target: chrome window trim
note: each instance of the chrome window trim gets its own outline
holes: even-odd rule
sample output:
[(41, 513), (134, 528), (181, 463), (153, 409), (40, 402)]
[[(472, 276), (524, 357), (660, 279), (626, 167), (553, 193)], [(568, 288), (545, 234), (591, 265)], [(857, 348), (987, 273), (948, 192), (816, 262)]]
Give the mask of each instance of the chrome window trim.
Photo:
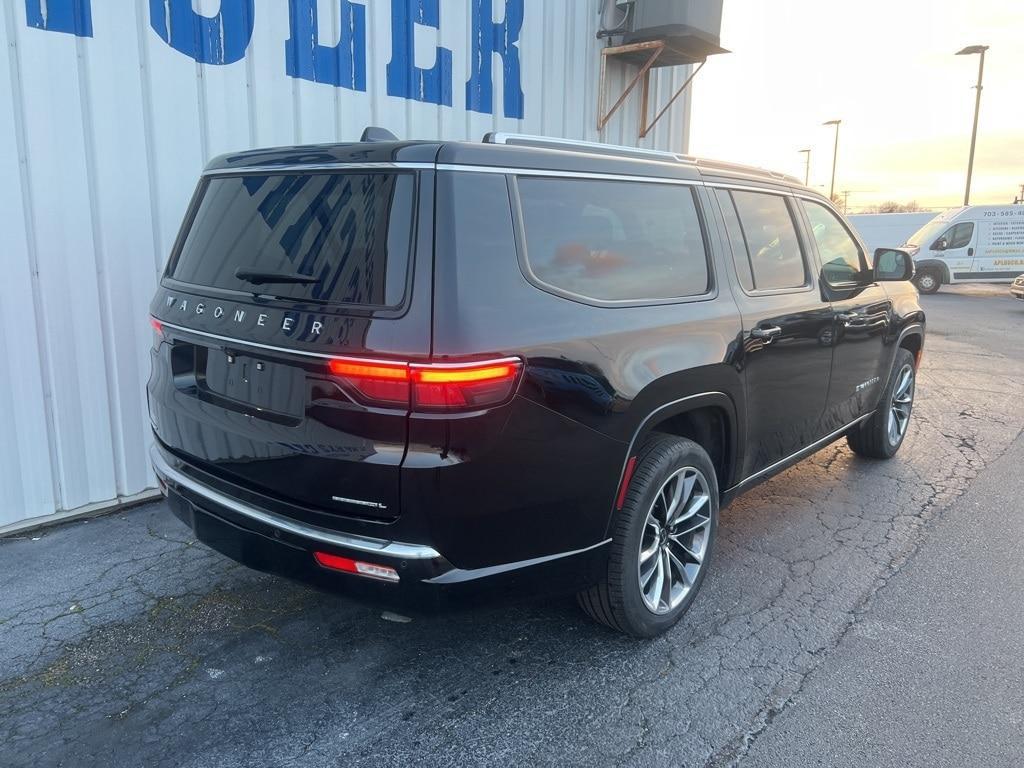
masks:
[(555, 170), (482, 165), (446, 164), (438, 164), (435, 168), (439, 171), (462, 172), (473, 172), (506, 175), (551, 177), (564, 178), (579, 178), (597, 180), (629, 181), (690, 186), (703, 186), (703, 181), (695, 179), (682, 179), (668, 178), (661, 176), (650, 176), (627, 174), (614, 174), (595, 172)]
[(164, 458), (155, 444), (149, 452), (155, 473), (164, 480), (187, 489), (200, 496), (245, 517), (307, 539), (372, 554), (412, 560), (435, 559), (442, 556), (432, 547), (341, 533), (297, 521), (244, 503), (197, 481), (174, 468)]
[(432, 170), (436, 167), (433, 163), (413, 162), (375, 162), (351, 163), (338, 161), (333, 163), (251, 166), (231, 168), (203, 169), (202, 176), (207, 177), (228, 175), (301, 173), (306, 172), (376, 170), (410, 169), (415, 170)]
[[(699, 179), (682, 179), (653, 175), (619, 174), (551, 169), (543, 169), (508, 166), (398, 161), (383, 161), (356, 163), (340, 161), (329, 163), (273, 165), (261, 165), (230, 168), (204, 169), (201, 176), (214, 176), (271, 173), (288, 173), (403, 169), (526, 175), (590, 178), (628, 181), (632, 180), (659, 183), (733, 189), (793, 196), (828, 205), (829, 201), (823, 196), (791, 188), (765, 187)], [(678, 161), (684, 167), (699, 167), (699, 163)], [(671, 167), (679, 167), (675, 164), (663, 163)]]
[(790, 188), (783, 189), (772, 187), (765, 187), (713, 181), (705, 181), (705, 186), (709, 188), (718, 188), (734, 190), (765, 193), (798, 198), (821, 204), (829, 208), (835, 213), (842, 215), (830, 202), (825, 196)]

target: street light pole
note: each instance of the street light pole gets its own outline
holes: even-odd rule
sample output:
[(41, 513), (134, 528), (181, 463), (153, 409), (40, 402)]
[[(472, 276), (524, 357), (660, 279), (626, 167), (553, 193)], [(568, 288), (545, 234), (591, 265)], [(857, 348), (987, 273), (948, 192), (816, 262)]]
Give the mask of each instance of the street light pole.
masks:
[(963, 48), (955, 55), (963, 55), (980, 54), (978, 76), (976, 88), (976, 99), (971, 140), (964, 201), (965, 206), (969, 205), (970, 194), (973, 171), (980, 106), (985, 55), (989, 47), (985, 45), (975, 45)]
[(835, 125), (835, 136), (832, 175), (830, 189), (830, 201), (834, 196), (836, 171), (838, 148), (839, 127), (841, 122), (840, 118), (822, 123), (822, 125)]
[(812, 149), (808, 148), (797, 151), (801, 153), (805, 154), (805, 186), (809, 186), (809, 176), (810, 160), (811, 150)]

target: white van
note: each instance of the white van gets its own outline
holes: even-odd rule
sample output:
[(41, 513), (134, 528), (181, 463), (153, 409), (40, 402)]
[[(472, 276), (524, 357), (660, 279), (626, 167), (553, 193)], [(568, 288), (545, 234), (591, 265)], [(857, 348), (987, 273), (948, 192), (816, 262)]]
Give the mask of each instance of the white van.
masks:
[(1010, 283), (1024, 271), (1024, 205), (1002, 206), (968, 206), (947, 211), (937, 216), (908, 238), (902, 248), (910, 252), (915, 261), (917, 272), (914, 281), (923, 294), (935, 293), (941, 285), (971, 282)]

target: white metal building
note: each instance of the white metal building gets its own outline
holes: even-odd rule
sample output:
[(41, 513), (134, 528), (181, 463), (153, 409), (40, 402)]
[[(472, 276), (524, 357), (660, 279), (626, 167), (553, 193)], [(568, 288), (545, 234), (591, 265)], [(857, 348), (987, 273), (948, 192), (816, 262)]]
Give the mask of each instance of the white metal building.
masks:
[[(679, 98), (645, 141), (637, 141), (639, 93), (634, 92), (600, 135), (596, 130), (600, 41), (596, 39), (598, 1), (518, 0), (3, 0), (0, 24), (0, 356), (0, 531), (146, 495), (156, 484), (147, 463), (149, 430), (144, 389), (149, 367), (148, 303), (201, 167), (215, 154), (258, 146), (356, 140), (367, 124), (383, 126), (403, 138), (478, 139), (495, 129), (686, 151), (689, 95)], [(653, 71), (650, 110), (657, 110), (691, 72), (688, 65)], [(636, 70), (610, 62), (609, 92), (613, 101)]]
[(883, 247), (896, 247), (905, 243), (909, 237), (940, 212), (935, 210), (906, 213), (870, 214), (849, 215), (849, 220), (857, 229), (863, 241), (871, 251)]

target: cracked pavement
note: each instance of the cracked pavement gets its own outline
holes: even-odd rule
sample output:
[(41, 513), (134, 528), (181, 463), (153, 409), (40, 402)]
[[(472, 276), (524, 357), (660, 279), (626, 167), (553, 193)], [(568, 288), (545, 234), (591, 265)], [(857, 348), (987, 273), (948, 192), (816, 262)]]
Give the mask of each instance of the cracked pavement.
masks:
[[(0, 540), (0, 766), (251, 766), (584, 764), (589, 765), (935, 765), (947, 741), (958, 744), (951, 763), (1018, 764), (1024, 745), (1022, 569), (1014, 545), (1022, 533), (1020, 463), (1024, 417), (1024, 353), (1008, 345), (1024, 320), (1024, 307), (1000, 287), (969, 286), (924, 297), (930, 331), (909, 436), (899, 455), (889, 463), (857, 459), (839, 442), (738, 499), (723, 512), (713, 567), (691, 610), (673, 631), (651, 642), (630, 641), (588, 621), (569, 598), (492, 606), (395, 622), (368, 605), (247, 570), (196, 543), (162, 503)], [(947, 720), (956, 737), (937, 737)], [(980, 715), (995, 726), (972, 729)], [(957, 552), (985, 561), (975, 568)], [(993, 642), (980, 641), (980, 626), (989, 631)], [(957, 708), (951, 698), (979, 704)], [(973, 515), (992, 525), (971, 525)]]

